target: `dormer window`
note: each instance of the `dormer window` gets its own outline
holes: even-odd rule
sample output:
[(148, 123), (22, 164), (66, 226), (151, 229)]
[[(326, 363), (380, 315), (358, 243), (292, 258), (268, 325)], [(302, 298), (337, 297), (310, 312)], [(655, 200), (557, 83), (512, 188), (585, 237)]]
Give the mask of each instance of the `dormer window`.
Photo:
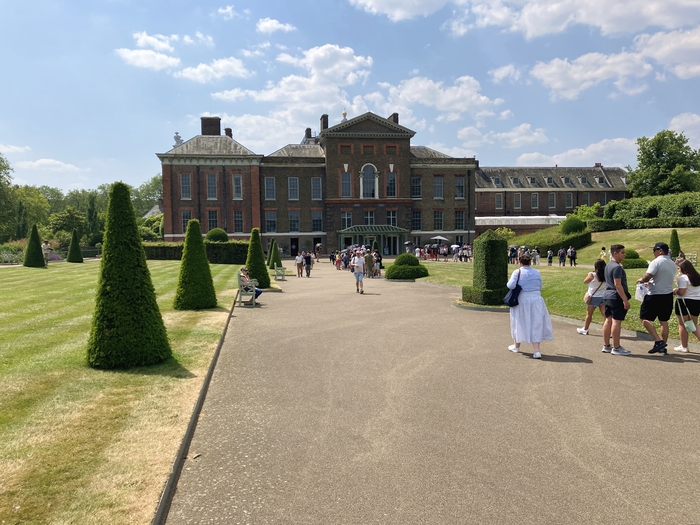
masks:
[(534, 187), (540, 187), (540, 185), (536, 177), (530, 177), (529, 180), (530, 184)]
[(523, 186), (520, 181), (519, 177), (513, 177), (512, 181), (513, 185), (513, 186), (517, 187), (522, 188)]
[(567, 177), (563, 177), (563, 181), (565, 186), (573, 188), (574, 187), (575, 187), (573, 183), (572, 182), (570, 177), (566, 176)]
[(548, 186), (553, 187), (555, 187), (554, 181), (553, 177), (547, 177), (547, 182)]
[(500, 188), (504, 187), (499, 176), (495, 176), (497, 177), (493, 177), (493, 183), (495, 187), (500, 187)]

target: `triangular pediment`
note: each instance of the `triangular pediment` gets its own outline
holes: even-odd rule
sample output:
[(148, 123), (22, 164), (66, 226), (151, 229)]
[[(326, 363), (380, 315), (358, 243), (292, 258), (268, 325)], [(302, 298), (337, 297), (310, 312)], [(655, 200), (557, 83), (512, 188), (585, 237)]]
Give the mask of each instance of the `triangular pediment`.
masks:
[(359, 136), (363, 135), (372, 136), (377, 135), (382, 136), (401, 137), (410, 138), (416, 135), (414, 131), (398, 124), (389, 119), (381, 117), (371, 112), (367, 112), (357, 117), (344, 121), (321, 132), (321, 136), (336, 136), (340, 137), (351, 136)]

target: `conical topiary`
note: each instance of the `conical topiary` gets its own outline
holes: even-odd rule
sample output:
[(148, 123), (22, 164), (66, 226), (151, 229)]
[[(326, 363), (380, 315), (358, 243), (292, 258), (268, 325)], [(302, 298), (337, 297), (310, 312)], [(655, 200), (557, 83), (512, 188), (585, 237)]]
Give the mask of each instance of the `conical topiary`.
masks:
[(125, 368), (155, 364), (167, 359), (172, 355), (165, 327), (157, 304), (155, 292), (150, 276), (127, 185), (118, 181), (111, 187), (105, 225), (101, 266), (97, 287), (95, 308), (87, 352), (88, 364), (93, 367), (107, 369)]
[(250, 278), (258, 280), (258, 286), (262, 288), (270, 288), (270, 278), (267, 267), (260, 237), (260, 232), (258, 228), (253, 228), (251, 232), (246, 263)]
[(274, 246), (274, 250), (272, 252), (270, 259), (270, 268), (273, 269), (275, 268), (275, 263), (278, 267), (282, 267), (282, 263), (280, 254), (278, 246), (276, 242), (275, 242)]
[(217, 300), (206, 251), (202, 237), (200, 223), (196, 218), (188, 222), (182, 255), (179, 279), (173, 305), (176, 310), (196, 310), (217, 307)]
[(33, 225), (25, 252), (23, 265), (29, 267), (45, 267), (46, 265), (42, 252), (41, 243), (36, 225)]
[(268, 247), (268, 251), (266, 259), (266, 264), (268, 268), (273, 269), (272, 262), (272, 255), (274, 251), (275, 248), (276, 250), (276, 241), (274, 238), (269, 242)]
[(67, 262), (72, 263), (82, 263), (84, 262), (81, 251), (78, 237), (77, 230), (73, 229), (72, 237), (68, 252), (67, 258)]
[(681, 250), (681, 248), (677, 230), (673, 229), (671, 233), (670, 244), (669, 242), (670, 256), (673, 258), (677, 258)]

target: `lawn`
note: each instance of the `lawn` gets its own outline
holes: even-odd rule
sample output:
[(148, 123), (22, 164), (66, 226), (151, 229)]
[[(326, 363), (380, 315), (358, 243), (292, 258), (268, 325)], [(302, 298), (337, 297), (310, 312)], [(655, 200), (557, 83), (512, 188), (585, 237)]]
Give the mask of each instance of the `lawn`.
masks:
[(175, 357), (161, 365), (124, 371), (101, 371), (88, 368), (85, 355), (93, 309), (99, 262), (89, 261), (83, 264), (57, 263), (46, 269), (15, 267), (0, 269), (0, 288), (3, 292), (0, 314), (0, 459), (0, 523), (32, 523), (129, 524), (150, 522), (232, 303), (237, 286), (236, 265), (211, 265), (220, 307), (200, 312), (173, 310), (172, 303), (179, 272), (179, 261), (149, 261), (149, 267)]
[[(641, 258), (648, 260), (653, 259), (652, 247), (656, 241), (670, 242), (672, 228), (620, 230), (604, 232), (596, 232), (592, 234), (592, 244), (578, 251), (578, 260), (582, 263), (592, 264), (598, 257), (602, 246), (609, 250), (610, 244), (621, 244), (638, 252)], [(681, 248), (685, 253), (700, 253), (700, 228), (677, 229)]]

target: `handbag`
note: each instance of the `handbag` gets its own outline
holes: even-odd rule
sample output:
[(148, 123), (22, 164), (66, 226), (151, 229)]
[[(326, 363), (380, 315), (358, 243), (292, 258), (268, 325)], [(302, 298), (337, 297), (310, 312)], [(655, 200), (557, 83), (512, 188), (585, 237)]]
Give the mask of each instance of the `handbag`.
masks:
[(682, 309), (679, 305), (679, 311), (680, 309), (682, 320), (683, 318), (683, 323), (688, 333), (695, 333), (696, 329), (695, 323), (693, 321), (684, 298), (680, 297), (677, 297), (677, 302), (681, 304), (685, 307), (687, 314), (688, 319), (686, 321), (686, 316), (682, 314)]
[(518, 306), (518, 298), (519, 294), (522, 289), (522, 287), (518, 284), (520, 276), (521, 270), (518, 270), (518, 276), (515, 287), (508, 292), (504, 298), (504, 303), (510, 307)]
[(585, 304), (590, 304), (592, 298), (598, 291), (602, 285), (603, 283), (601, 282), (594, 292), (591, 294), (587, 292), (584, 295), (584, 299), (583, 299)]

